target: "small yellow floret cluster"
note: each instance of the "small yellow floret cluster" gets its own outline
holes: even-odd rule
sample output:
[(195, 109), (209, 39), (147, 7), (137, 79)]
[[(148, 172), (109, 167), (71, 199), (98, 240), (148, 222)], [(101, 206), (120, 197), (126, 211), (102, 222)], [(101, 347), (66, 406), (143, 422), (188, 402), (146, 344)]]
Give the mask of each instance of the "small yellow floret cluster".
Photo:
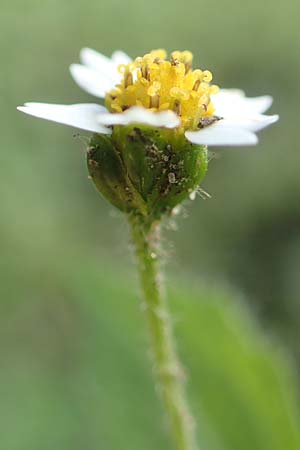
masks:
[(133, 106), (141, 106), (154, 111), (173, 110), (181, 118), (181, 129), (197, 129), (202, 120), (213, 117), (214, 109), (210, 96), (218, 92), (218, 87), (210, 84), (213, 75), (207, 70), (192, 70), (192, 64), (193, 56), (191, 52), (187, 51), (180, 52), (176, 51), (171, 54), (170, 60), (166, 60), (167, 53), (163, 50), (156, 50), (125, 65), (120, 65), (118, 69), (122, 76), (122, 82), (106, 95), (106, 105), (113, 113), (120, 113)]

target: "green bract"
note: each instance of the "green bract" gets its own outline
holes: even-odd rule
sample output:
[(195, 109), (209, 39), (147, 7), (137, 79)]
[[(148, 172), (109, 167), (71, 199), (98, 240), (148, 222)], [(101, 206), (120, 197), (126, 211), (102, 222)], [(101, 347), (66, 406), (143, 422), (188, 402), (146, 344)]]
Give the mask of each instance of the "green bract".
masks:
[(206, 174), (208, 162), (206, 146), (191, 144), (180, 133), (177, 137), (173, 131), (153, 128), (152, 127), (131, 125), (115, 127), (111, 136), (94, 134), (90, 142), (87, 154), (87, 162), (90, 175), (96, 186), (103, 196), (119, 209), (125, 212), (135, 212), (154, 220), (159, 219), (164, 213), (168, 213), (190, 195), (196, 189)]

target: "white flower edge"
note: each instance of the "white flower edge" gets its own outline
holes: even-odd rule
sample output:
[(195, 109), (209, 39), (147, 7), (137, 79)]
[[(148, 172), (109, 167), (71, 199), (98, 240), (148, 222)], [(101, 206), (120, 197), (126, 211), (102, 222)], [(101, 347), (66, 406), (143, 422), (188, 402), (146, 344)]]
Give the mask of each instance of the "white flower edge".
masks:
[(90, 94), (100, 98), (104, 98), (107, 92), (114, 88), (121, 80), (121, 75), (117, 69), (120, 64), (127, 64), (133, 60), (125, 53), (119, 50), (115, 51), (110, 58), (90, 48), (83, 48), (80, 52), (80, 58), (81, 64), (71, 64), (70, 69), (71, 74), (74, 80), (79, 86), (82, 89)]
[(126, 53), (120, 50), (114, 51), (110, 58), (92, 49), (86, 47), (81, 49), (80, 53), (80, 57), (81, 63), (91, 68), (100, 72), (104, 71), (108, 74), (112, 73), (121, 64), (128, 64), (133, 60)]
[(256, 134), (244, 128), (240, 128), (233, 126), (225, 126), (223, 121), (219, 121), (199, 131), (189, 131), (185, 132), (185, 137), (191, 142), (195, 144), (201, 145), (222, 146), (253, 145), (257, 144), (258, 140)]
[(108, 77), (105, 75), (99, 76), (98, 72), (83, 65), (77, 64), (72, 64), (70, 67), (70, 72), (73, 78), (76, 83), (81, 89), (94, 96), (98, 98), (105, 98), (106, 92), (110, 91), (115, 85), (118, 81), (116, 78)]
[(197, 131), (186, 131), (185, 134), (186, 138), (191, 142), (195, 144), (209, 145), (214, 146), (226, 146), (249, 145), (257, 145), (258, 139), (255, 133), (256, 132), (274, 123), (279, 119), (278, 115), (267, 116), (265, 115), (256, 115), (248, 118), (241, 117), (224, 119), (221, 119), (214, 123), (204, 128)]
[(205, 145), (220, 146), (255, 145), (259, 141), (255, 133), (279, 120), (279, 115), (262, 115), (272, 104), (273, 98), (268, 95), (256, 97), (246, 97), (244, 91), (236, 89), (221, 89), (218, 93), (211, 96), (212, 102), (215, 108), (215, 115), (221, 118), (217, 122), (197, 131), (186, 131), (185, 136), (192, 143)]
[(108, 128), (100, 124), (97, 118), (104, 111), (108, 111), (103, 106), (96, 104), (77, 104), (69, 105), (53, 104), (30, 102), (24, 104), (24, 106), (17, 107), (18, 110), (30, 115), (40, 118), (85, 130), (97, 133), (106, 134), (111, 134), (111, 130)]
[(220, 91), (216, 94), (211, 95), (211, 100), (215, 108), (215, 114), (221, 117), (236, 116), (240, 116), (256, 114), (262, 114), (268, 110), (271, 106), (273, 102), (273, 98), (269, 95), (265, 95), (257, 97), (247, 97), (244, 91), (237, 89), (220, 89)]
[(139, 106), (135, 106), (128, 109), (122, 113), (112, 113), (108, 112), (99, 114), (97, 118), (100, 123), (105, 126), (139, 124), (143, 124), (155, 127), (174, 128), (178, 127), (180, 124), (180, 119), (174, 112), (170, 110), (155, 112), (145, 108)]
[[(67, 105), (36, 103), (27, 103), (23, 106), (17, 109), (30, 115), (85, 130), (103, 134), (111, 134), (110, 126), (117, 125), (143, 124), (155, 127), (176, 128), (180, 123), (180, 119), (173, 111), (169, 111), (154, 112), (141, 107), (133, 107), (122, 113), (110, 113), (105, 107), (95, 104), (81, 104)], [(254, 145), (258, 141), (255, 132), (277, 121), (279, 116), (275, 115), (271, 116), (259, 115), (248, 118), (237, 118), (221, 119), (215, 123), (197, 131), (186, 131), (185, 136), (191, 143), (206, 145)]]

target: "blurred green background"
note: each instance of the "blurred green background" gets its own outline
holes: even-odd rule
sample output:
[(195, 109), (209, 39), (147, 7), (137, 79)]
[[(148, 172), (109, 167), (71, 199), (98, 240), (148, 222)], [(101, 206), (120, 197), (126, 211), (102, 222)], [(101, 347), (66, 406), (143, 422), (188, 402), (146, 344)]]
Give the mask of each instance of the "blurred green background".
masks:
[(245, 3), (235, 0), (209, 2), (168, 0), (137, 1), (103, 0), (1, 0), (0, 25), (1, 68), (0, 73), (1, 186), (0, 381), (0, 448), (4, 450), (132, 450), (169, 449), (160, 406), (153, 389), (143, 321), (138, 304), (138, 288), (125, 220), (98, 195), (87, 177), (84, 155), (88, 133), (27, 117), (16, 112), (16, 105), (29, 101), (68, 103), (95, 101), (74, 84), (68, 73), (69, 64), (77, 61), (80, 47), (89, 46), (109, 55), (120, 47), (133, 57), (163, 46), (169, 51), (189, 49), (194, 53), (196, 64), (213, 72), (215, 82), (221, 86), (243, 88), (248, 95), (272, 94), (275, 100), (272, 112), (280, 114), (280, 123), (261, 134), (261, 142), (256, 148), (216, 149), (203, 188), (213, 196), (210, 200), (195, 199), (177, 220), (178, 230), (166, 229), (166, 237), (170, 300), (175, 313), (179, 347), (190, 377), (189, 394), (197, 419), (201, 448), (212, 450), (295, 450), (300, 448), (299, 430), (300, 304), (300, 205), (300, 166), (298, 110), (300, 92), (299, 23), (300, 5), (298, 1), (256, 0)]

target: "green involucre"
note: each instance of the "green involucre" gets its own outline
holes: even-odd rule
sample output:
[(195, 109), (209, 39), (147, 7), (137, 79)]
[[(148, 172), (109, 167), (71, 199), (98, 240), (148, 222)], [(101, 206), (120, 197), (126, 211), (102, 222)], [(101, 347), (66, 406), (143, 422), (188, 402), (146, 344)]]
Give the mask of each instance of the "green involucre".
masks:
[(156, 220), (187, 198), (199, 185), (206, 173), (208, 163), (206, 147), (192, 144), (185, 139), (183, 135), (177, 135), (174, 131), (158, 129), (145, 126), (130, 125), (114, 127), (113, 132), (111, 136), (96, 134), (91, 139), (87, 155), (87, 160), (89, 172), (97, 188), (107, 200), (124, 212), (135, 212)]

